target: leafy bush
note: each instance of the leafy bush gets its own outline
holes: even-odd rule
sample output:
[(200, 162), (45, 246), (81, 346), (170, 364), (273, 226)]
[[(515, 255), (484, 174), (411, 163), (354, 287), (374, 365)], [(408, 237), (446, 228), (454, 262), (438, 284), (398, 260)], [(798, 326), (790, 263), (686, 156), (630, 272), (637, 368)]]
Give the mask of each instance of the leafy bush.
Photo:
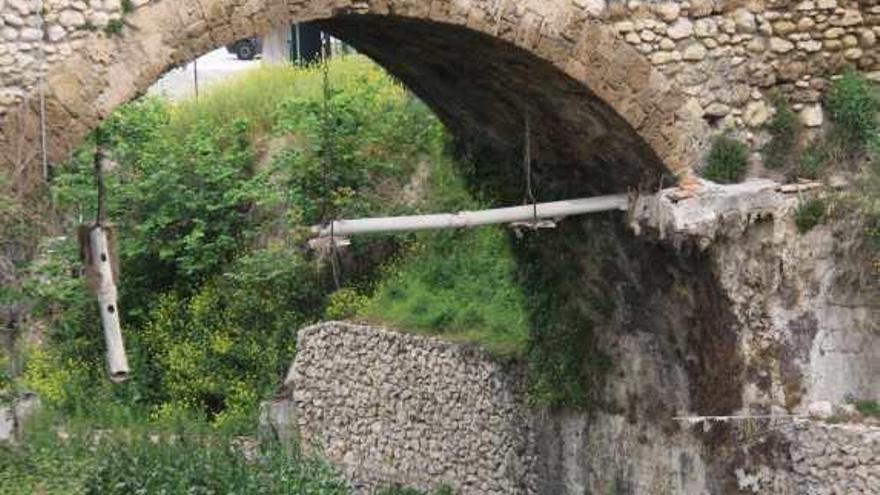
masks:
[(798, 117), (790, 108), (785, 100), (780, 98), (775, 103), (776, 113), (766, 126), (772, 139), (764, 149), (764, 164), (770, 168), (781, 168), (787, 166), (796, 156), (795, 150), (801, 130), (801, 125)]
[(827, 210), (827, 206), (825, 201), (817, 198), (813, 198), (799, 206), (795, 213), (795, 222), (798, 229), (801, 233), (806, 233), (824, 220)]
[(880, 110), (880, 97), (877, 90), (867, 78), (854, 71), (847, 71), (841, 78), (833, 82), (827, 95), (825, 104), (829, 111), (836, 135), (850, 151), (857, 151), (863, 149), (876, 135), (879, 129), (877, 115)]
[(713, 181), (725, 184), (741, 182), (746, 174), (748, 158), (748, 149), (746, 145), (735, 139), (722, 135), (714, 140), (710, 152), (707, 165), (703, 171), (703, 176)]
[(175, 293), (166, 294), (160, 298), (150, 313), (146, 323), (134, 336), (132, 343), (140, 352), (135, 361), (138, 372), (132, 384), (159, 414), (177, 414), (176, 409), (201, 411), (218, 427), (227, 427), (235, 430), (255, 424), (258, 401), (270, 395), (294, 357), (296, 332), (301, 326), (317, 319), (322, 302), (321, 283), (297, 256), (287, 253), (258, 252), (235, 263), (228, 273), (202, 286), (196, 294), (185, 300)]
[(352, 288), (343, 288), (331, 294), (328, 299), (325, 311), (325, 319), (332, 320), (341, 320), (353, 317), (362, 312), (368, 303), (368, 298)]

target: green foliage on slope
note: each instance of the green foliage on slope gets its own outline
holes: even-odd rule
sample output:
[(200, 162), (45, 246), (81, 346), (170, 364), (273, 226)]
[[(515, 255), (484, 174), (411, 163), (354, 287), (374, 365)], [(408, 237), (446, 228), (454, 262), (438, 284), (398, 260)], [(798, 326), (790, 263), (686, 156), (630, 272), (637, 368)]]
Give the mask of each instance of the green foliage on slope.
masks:
[[(517, 270), (506, 233), (502, 227), (468, 230), (418, 233), (398, 259), (388, 265), (372, 299), (361, 312), (367, 319), (391, 324), (398, 328), (419, 333), (440, 335), (449, 340), (479, 344), (500, 357), (520, 355), (525, 351), (528, 335), (528, 318), (522, 291), (516, 283)], [(447, 160), (435, 164), (427, 184), (426, 201), (434, 211), (451, 211), (481, 208), (481, 204), (469, 196), (461, 179)]]
[[(103, 378), (104, 348), (93, 299), (80, 277), (75, 242), (62, 240), (45, 246), (26, 290), (49, 325), (46, 347), (31, 350), (25, 378), (50, 406), (72, 416), (88, 416), (96, 401), (112, 404), (145, 419), (163, 421), (177, 418), (206, 419), (218, 430), (245, 431), (253, 426), (258, 402), (271, 395), (294, 356), (296, 330), (325, 316), (344, 317), (362, 314), (374, 321), (482, 344), (503, 355), (522, 353), (528, 333), (522, 297), (515, 283), (515, 265), (502, 229), (356, 239), (343, 264), (344, 291), (336, 292), (326, 266), (303, 248), (301, 229), (323, 219), (477, 208), (446, 154), (444, 129), (427, 108), (365, 59), (353, 57), (333, 61), (329, 113), (325, 114), (320, 72), (316, 69), (264, 68), (202, 95), (198, 102), (170, 105), (149, 97), (124, 106), (104, 123), (101, 134), (117, 167), (106, 176), (109, 218), (116, 226), (122, 277), (120, 305), (133, 376), (127, 384), (111, 385)], [(87, 140), (70, 163), (53, 177), (51, 192), (67, 230), (94, 219), (95, 201), (92, 172), (93, 143)]]

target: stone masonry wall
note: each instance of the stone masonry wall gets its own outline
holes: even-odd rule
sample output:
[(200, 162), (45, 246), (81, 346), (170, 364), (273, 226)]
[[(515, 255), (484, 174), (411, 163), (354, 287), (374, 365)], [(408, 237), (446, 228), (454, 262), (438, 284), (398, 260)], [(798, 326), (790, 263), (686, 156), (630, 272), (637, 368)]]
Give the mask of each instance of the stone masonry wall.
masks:
[[(122, 0), (0, 0), (0, 115), (34, 92), (40, 73), (85, 47), (86, 40), (105, 30), (111, 22), (118, 22), (123, 16)], [(148, 0), (132, 0), (131, 5), (136, 7), (146, 4)], [(39, 15), (42, 4), (44, 16)]]
[(329, 323), (300, 330), (298, 337), (298, 354), (286, 381), (294, 407), (302, 446), (317, 451), (338, 466), (355, 487), (364, 491), (396, 484), (428, 490), (446, 484), (458, 493), (507, 494), (531, 493), (530, 466), (525, 410), (520, 405), (520, 379), (518, 373), (495, 363), (483, 352), (429, 338), (399, 334), (377, 328), (339, 323)]
[[(382, 487), (398, 485), (430, 490), (445, 485), (460, 494), (575, 494), (591, 488), (578, 482), (591, 476), (618, 476), (613, 488), (621, 493), (652, 493), (636, 479), (688, 479), (687, 483), (667, 484), (662, 494), (732, 494), (773, 493), (779, 495), (873, 494), (880, 492), (880, 426), (856, 423), (834, 424), (805, 418), (753, 425), (736, 424), (729, 435), (739, 452), (729, 474), (735, 485), (725, 485), (706, 471), (717, 451), (699, 448), (702, 426), (683, 430), (694, 446), (669, 459), (661, 456), (621, 475), (591, 472), (616, 469), (601, 458), (616, 455), (625, 420), (571, 411), (537, 411), (524, 407), (520, 372), (516, 366), (500, 366), (483, 352), (457, 344), (349, 323), (327, 323), (300, 330), (296, 359), (268, 421), (280, 432), (290, 422), (298, 428), (302, 446), (330, 460), (360, 493), (371, 493)], [(549, 474), (541, 467), (547, 454), (561, 457), (552, 461), (568, 465), (563, 479), (538, 479)], [(643, 447), (662, 449), (659, 433)]]
[(858, 494), (873, 494), (880, 493), (880, 428), (857, 424), (829, 424), (812, 421), (798, 421), (785, 431), (791, 443), (790, 453), (793, 464), (792, 471), (788, 474), (793, 478), (797, 493), (813, 495), (831, 495), (835, 493)]
[(820, 98), (828, 82), (827, 76), (839, 73), (848, 65), (868, 72), (880, 70), (880, 51), (876, 42), (880, 33), (880, 2), (872, 0), (783, 0), (724, 2), (694, 0), (689, 2), (659, 3), (643, 6), (619, 17), (614, 26), (619, 35), (635, 47), (690, 97), (688, 107), (721, 129), (737, 128), (752, 129), (762, 126), (772, 114), (771, 96), (787, 97), (808, 127), (819, 127), (823, 122)]
[(667, 242), (678, 244), (695, 243), (711, 255), (714, 275), (723, 289), (736, 320), (737, 353), (743, 360), (741, 402), (748, 413), (806, 414), (813, 403), (843, 404), (849, 399), (880, 399), (880, 281), (873, 272), (870, 253), (863, 244), (857, 216), (834, 216), (802, 234), (793, 221), (795, 211), (808, 197), (822, 197), (822, 191), (790, 189), (786, 194), (778, 184), (768, 180), (753, 180), (730, 186), (706, 186), (697, 197), (682, 202), (663, 195), (644, 199), (635, 215)]
[(736, 470), (737, 487), (741, 493), (750, 494), (772, 493), (776, 495), (831, 495), (835, 494), (866, 495), (880, 493), (880, 426), (855, 423), (832, 424), (821, 420), (796, 419), (778, 424), (771, 430), (763, 429), (763, 440), (772, 439), (774, 455), (768, 456), (766, 446), (759, 442), (754, 445), (763, 461), (771, 458), (770, 462), (754, 462), (754, 458)]

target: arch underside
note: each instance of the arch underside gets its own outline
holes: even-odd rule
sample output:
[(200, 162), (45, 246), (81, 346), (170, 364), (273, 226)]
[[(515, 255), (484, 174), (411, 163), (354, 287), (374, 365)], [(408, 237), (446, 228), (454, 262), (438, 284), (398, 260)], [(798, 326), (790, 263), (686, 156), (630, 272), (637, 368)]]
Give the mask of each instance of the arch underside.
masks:
[(524, 143), (526, 117), (530, 123), (533, 158), (546, 180), (579, 192), (621, 191), (637, 185), (654, 182), (665, 169), (659, 158), (627, 122), (585, 86), (546, 61), (509, 43), (463, 27), (403, 18), (369, 15), (346, 15), (318, 22), (323, 28), (370, 57), (399, 79), (429, 105), (457, 137), (468, 140), (477, 140), (500, 157), (518, 156)]

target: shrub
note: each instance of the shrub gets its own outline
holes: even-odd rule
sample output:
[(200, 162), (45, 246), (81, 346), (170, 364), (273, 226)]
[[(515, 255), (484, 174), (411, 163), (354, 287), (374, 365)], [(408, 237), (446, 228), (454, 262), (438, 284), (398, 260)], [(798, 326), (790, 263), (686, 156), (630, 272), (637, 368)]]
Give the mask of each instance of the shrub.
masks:
[(258, 252), (236, 262), (225, 275), (203, 285), (192, 297), (184, 298), (175, 293), (165, 294), (159, 299), (146, 319), (147, 323), (133, 335), (132, 344), (139, 350), (134, 363), (138, 371), (130, 385), (158, 411), (165, 407), (190, 409), (205, 414), (216, 426), (235, 430), (255, 424), (258, 400), (271, 394), (294, 357), (296, 332), (298, 328), (317, 319), (322, 305), (322, 290), (320, 282), (296, 254)]
[(801, 233), (806, 233), (824, 220), (827, 210), (827, 206), (824, 200), (816, 198), (809, 200), (798, 207), (795, 213), (795, 222), (798, 229)]
[(802, 155), (795, 171), (795, 175), (792, 179), (802, 178), (805, 179), (818, 180), (823, 176), (828, 160), (828, 151), (826, 147), (821, 144), (816, 144), (807, 148)]
[(766, 126), (772, 139), (764, 149), (764, 163), (769, 168), (781, 168), (787, 166), (794, 158), (797, 143), (801, 130), (801, 125), (797, 115), (792, 111), (785, 100), (780, 98), (776, 103), (776, 113)]
[(834, 124), (834, 131), (850, 151), (857, 151), (863, 149), (871, 139), (875, 138), (878, 131), (877, 113), (880, 109), (880, 99), (876, 89), (868, 79), (851, 69), (844, 73), (840, 79), (834, 81), (826, 97), (826, 106), (830, 113), (831, 119)]
[(723, 184), (741, 182), (746, 174), (748, 158), (748, 149), (745, 144), (735, 139), (722, 135), (714, 140), (710, 152), (707, 165), (703, 170), (703, 174), (706, 178)]
[(341, 320), (350, 318), (362, 312), (368, 303), (368, 298), (358, 293), (357, 290), (350, 288), (343, 288), (331, 294), (328, 299), (325, 314), (325, 319), (334, 320)]

